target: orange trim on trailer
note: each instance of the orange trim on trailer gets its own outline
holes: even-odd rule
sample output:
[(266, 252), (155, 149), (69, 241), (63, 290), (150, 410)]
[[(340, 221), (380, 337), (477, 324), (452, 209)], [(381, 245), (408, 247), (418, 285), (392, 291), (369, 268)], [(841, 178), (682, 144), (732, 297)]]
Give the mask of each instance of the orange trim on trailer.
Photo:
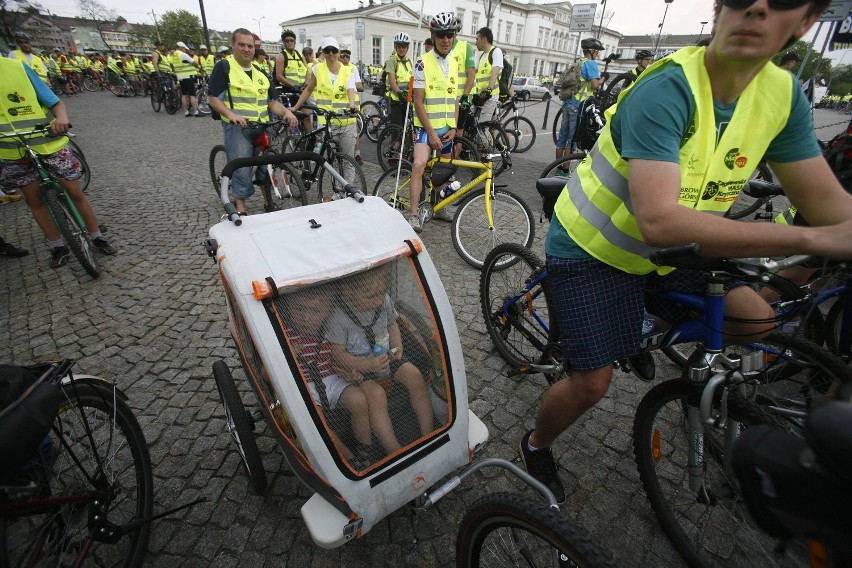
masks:
[(271, 286), (268, 281), (262, 280), (253, 280), (252, 283), (253, 295), (255, 299), (259, 301), (265, 299), (269, 298), (273, 295), (273, 291)]

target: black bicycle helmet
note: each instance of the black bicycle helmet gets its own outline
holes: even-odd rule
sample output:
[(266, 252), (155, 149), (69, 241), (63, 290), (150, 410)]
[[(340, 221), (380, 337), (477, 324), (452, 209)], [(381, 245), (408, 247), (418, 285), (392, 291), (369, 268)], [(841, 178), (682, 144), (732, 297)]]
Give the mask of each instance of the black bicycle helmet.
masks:
[(581, 47), (583, 51), (595, 50), (599, 51), (603, 51), (604, 47), (600, 41), (596, 38), (586, 38), (581, 41)]
[(432, 31), (451, 31), (456, 32), (458, 28), (458, 21), (454, 14), (450, 12), (441, 12), (431, 18), (429, 26)]
[(294, 40), (296, 39), (296, 35), (294, 31), (290, 29), (285, 29), (281, 34), (281, 39), (282, 41), (286, 39), (288, 37), (293, 38)]
[(653, 54), (651, 51), (642, 49), (636, 52), (635, 57), (636, 60), (639, 61), (643, 59), (652, 58), (653, 58)]
[(26, 32), (22, 31), (16, 31), (13, 36), (15, 40), (21, 39), (20, 40), (30, 41), (32, 39), (31, 38)]

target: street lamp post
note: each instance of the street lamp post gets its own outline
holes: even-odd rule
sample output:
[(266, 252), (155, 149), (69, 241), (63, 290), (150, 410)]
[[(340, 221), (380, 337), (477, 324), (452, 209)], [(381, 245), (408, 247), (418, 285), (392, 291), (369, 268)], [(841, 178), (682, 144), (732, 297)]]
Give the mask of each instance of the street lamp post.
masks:
[(700, 42), (703, 35), (703, 30), (708, 21), (702, 21), (701, 24), (701, 29), (699, 35), (698, 42)]
[(256, 19), (252, 18), (252, 20), (256, 22), (258, 26), (258, 36), (261, 37), (262, 37), (262, 33), (260, 23), (264, 18), (265, 20), (265, 16), (260, 17), (262, 18)]
[(602, 28), (605, 10), (607, 0), (602, 0), (600, 8), (601, 8), (601, 16), (599, 24), (599, 28), (597, 38), (600, 39), (602, 35)]
[(666, 6), (663, 18), (659, 26), (659, 30), (655, 47), (654, 51), (656, 56), (659, 49), (660, 41), (669, 5), (675, 0), (664, 0), (666, 5)]

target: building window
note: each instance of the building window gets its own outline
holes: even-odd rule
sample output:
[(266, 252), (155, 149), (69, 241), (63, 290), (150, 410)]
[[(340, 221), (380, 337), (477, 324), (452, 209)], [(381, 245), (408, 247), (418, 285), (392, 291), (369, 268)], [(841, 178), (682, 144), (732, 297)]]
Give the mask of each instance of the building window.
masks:
[(479, 27), (479, 16), (481, 15), (477, 12), (473, 12), (472, 17), (471, 24), (471, 28), (470, 35), (475, 36), (477, 31)]
[(539, 27), (538, 30), (537, 40), (536, 44), (537, 48), (542, 46), (542, 42), (543, 36), (544, 31), (542, 27)]
[(504, 41), (507, 45), (510, 43), (511, 39), (511, 33), (513, 25), (513, 23), (511, 22), (507, 22), (506, 25)]
[(535, 76), (538, 74), (539, 59), (535, 59), (534, 62), (532, 75)]
[(498, 19), (498, 24), (496, 32), (494, 35), (495, 42), (496, 42), (502, 30), (502, 26), (503, 22), (501, 18), (499, 21)]
[(516, 41), (514, 42), (518, 45), (522, 45), (523, 31), (523, 26), (519, 24), (517, 26), (516, 37)]
[(382, 65), (382, 37), (372, 37), (372, 61), (373, 65)]

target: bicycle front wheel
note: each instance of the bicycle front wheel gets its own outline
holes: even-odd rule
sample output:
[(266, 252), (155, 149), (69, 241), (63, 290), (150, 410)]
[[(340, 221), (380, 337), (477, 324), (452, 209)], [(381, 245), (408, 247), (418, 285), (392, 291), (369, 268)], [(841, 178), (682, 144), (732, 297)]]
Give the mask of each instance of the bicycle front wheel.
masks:
[(101, 271), (95, 258), (94, 247), (91, 237), (86, 227), (78, 224), (77, 220), (59, 194), (59, 190), (55, 186), (42, 191), (42, 197), (55, 222), (56, 226), (66, 245), (71, 251), (88, 274), (95, 278), (99, 277)]
[[(555, 323), (555, 313), (548, 279), (541, 277), (545, 270), (544, 263), (530, 250), (516, 243), (504, 243), (495, 247), (486, 257), (480, 276), (479, 296), (482, 313), (489, 336), (503, 359), (515, 369), (522, 372), (531, 365), (560, 365), (561, 360)], [(559, 378), (554, 372), (544, 375), (550, 383)]]
[(554, 177), (564, 177), (566, 180), (572, 176), (579, 165), (586, 156), (585, 152), (575, 152), (555, 160), (546, 166), (539, 177), (541, 178)]
[(559, 132), (561, 126), (563, 110), (561, 105), (555, 116), (553, 121), (551, 130), (552, 134), (553, 143), (556, 144), (558, 138)]
[(39, 514), (0, 521), (5, 525), (7, 566), (41, 565), (71, 566), (89, 537), (94, 538), (85, 560), (88, 565), (133, 567), (142, 565), (151, 529), (149, 522), (113, 543), (94, 535), (97, 527), (122, 526), (151, 517), (153, 502), (153, 474), (146, 441), (140, 425), (125, 402), (110, 386), (79, 381), (62, 387), (63, 402), (48, 437), (44, 440), (38, 457), (28, 467), (25, 474), (39, 486), (38, 497), (46, 499), (69, 500)]
[(477, 269), (481, 269), (489, 252), (497, 245), (506, 242), (518, 243), (528, 247), (533, 243), (535, 227), (532, 214), (526, 203), (513, 193), (503, 190), (493, 190), (491, 205), (493, 221), (493, 230), (489, 227), (485, 209), (486, 194), (484, 190), (475, 190), (459, 207), (452, 222), (452, 241), (455, 248), (464, 261)]
[(532, 121), (525, 117), (521, 116), (517, 116), (507, 119), (503, 124), (505, 129), (513, 138), (513, 145), (512, 152), (517, 153), (523, 153), (529, 150), (535, 143), (537, 133)]
[(586, 532), (571, 522), (559, 512), (521, 495), (509, 493), (498, 493), (484, 496), (474, 503), (461, 522), (456, 541), (456, 566), (477, 568), (512, 565), (547, 567), (567, 566), (586, 567), (606, 567), (615, 566), (614, 561), (593, 542)]
[[(773, 417), (761, 412), (759, 407), (732, 393), (728, 399), (728, 415), (735, 423), (707, 426), (704, 435), (690, 433), (686, 413), (689, 384), (681, 378), (659, 384), (649, 391), (642, 400), (635, 415), (633, 431), (635, 460), (642, 484), (660, 524), (688, 565), (695, 567), (726, 566), (800, 566), (802, 550), (792, 544), (782, 558), (775, 553), (776, 542), (753, 523), (740, 494), (735, 479), (729, 475), (724, 460), (727, 453), (726, 426), (736, 428), (738, 423), (745, 426), (774, 421)], [(703, 453), (703, 464), (698, 471), (693, 471), (693, 482), (699, 485), (697, 489), (690, 487), (690, 456)], [(714, 413), (719, 414), (720, 404), (717, 400), (713, 406)]]
[(411, 173), (411, 165), (405, 162), (399, 167), (399, 184), (397, 184), (397, 168), (386, 171), (379, 179), (373, 191), (372, 195), (382, 198), (388, 205), (397, 210), (407, 217), (411, 209), (410, 187)]
[(211, 114), (211, 110), (209, 104), (207, 88), (199, 89), (196, 94), (196, 105), (198, 110), (200, 114), (206, 116)]
[(224, 145), (215, 145), (211, 150), (209, 158), (209, 170), (214, 191), (217, 196), (220, 196), (221, 174), (228, 161), (227, 159)]
[(175, 114), (181, 107), (180, 96), (177, 91), (177, 87), (170, 89), (166, 92), (164, 102), (167, 113), (171, 115)]
[[(333, 154), (329, 161), (334, 169), (358, 190), (367, 196), (367, 189), (365, 176), (361, 167), (352, 156), (338, 152)], [(324, 197), (331, 199), (335, 196), (345, 196), (345, 188), (341, 183), (334, 179), (328, 171), (324, 168), (320, 171), (318, 183), (318, 190), (319, 200), (322, 201)]]
[[(402, 129), (399, 125), (388, 124), (381, 132), (378, 136), (376, 151), (379, 165), (386, 171), (396, 168), (400, 155), (402, 143)], [(409, 162), (413, 162), (413, 143), (410, 141), (406, 141), (406, 147), (404, 151), (403, 159)]]
[(88, 76), (83, 79), (82, 85), (85, 90), (90, 92), (94, 92), (99, 90), (99, 84), (90, 76)]
[(68, 144), (69, 149), (73, 155), (77, 158), (80, 163), (82, 176), (79, 180), (82, 191), (86, 191), (91, 181), (91, 172), (87, 161), (81, 149), (73, 140), (69, 139)]
[(482, 154), (490, 157), (492, 164), (492, 170), (495, 177), (499, 175), (508, 168), (504, 159), (503, 152), (509, 152), (511, 146), (508, 135), (502, 125), (496, 122), (484, 122), (479, 125), (479, 135), (483, 143), (483, 149)]
[(307, 204), (307, 195), (305, 189), (304, 184), (298, 171), (291, 163), (284, 163), (273, 166), (273, 177), (281, 195), (281, 200), (278, 202), (282, 209), (289, 209), (301, 206)]
[(162, 106), (162, 103), (164, 98), (164, 94), (162, 90), (158, 88), (159, 89), (152, 90), (150, 97), (151, 105), (155, 112), (159, 112)]

